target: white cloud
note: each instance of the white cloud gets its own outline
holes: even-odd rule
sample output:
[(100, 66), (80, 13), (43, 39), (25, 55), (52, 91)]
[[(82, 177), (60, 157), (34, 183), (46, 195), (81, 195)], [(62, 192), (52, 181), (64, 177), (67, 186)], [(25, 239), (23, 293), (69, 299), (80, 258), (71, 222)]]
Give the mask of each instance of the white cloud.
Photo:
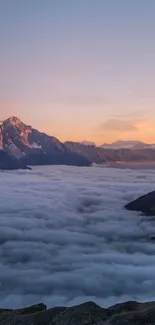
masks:
[(0, 221), (0, 307), (16, 307), (44, 301), (48, 306), (61, 305), (70, 305), (89, 300), (93, 300), (101, 305), (110, 305), (117, 302), (127, 300), (150, 300), (155, 299), (155, 282), (154, 278), (155, 260), (155, 246), (151, 238), (155, 236), (155, 227), (154, 220), (123, 209), (124, 204), (142, 194), (154, 189), (153, 185), (155, 180), (154, 171), (148, 170), (119, 170), (99, 168), (93, 168), (45, 167), (41, 168), (34, 168), (32, 172), (26, 171), (1, 173)]

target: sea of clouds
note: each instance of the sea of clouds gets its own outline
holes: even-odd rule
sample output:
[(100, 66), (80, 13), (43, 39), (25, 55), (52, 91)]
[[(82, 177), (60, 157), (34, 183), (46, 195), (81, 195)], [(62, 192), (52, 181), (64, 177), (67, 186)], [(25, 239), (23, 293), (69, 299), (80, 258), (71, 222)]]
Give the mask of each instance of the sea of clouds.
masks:
[(19, 307), (29, 305), (34, 303), (43, 302), (49, 306), (66, 305), (72, 305), (91, 300), (103, 306), (107, 306), (126, 300), (155, 300), (155, 218), (143, 216), (138, 213), (127, 211), (123, 208), (125, 204), (143, 194), (155, 189), (155, 170), (138, 170), (103, 168), (83, 168), (50, 166), (48, 167), (37, 167), (30, 171), (0, 172), (0, 307)]

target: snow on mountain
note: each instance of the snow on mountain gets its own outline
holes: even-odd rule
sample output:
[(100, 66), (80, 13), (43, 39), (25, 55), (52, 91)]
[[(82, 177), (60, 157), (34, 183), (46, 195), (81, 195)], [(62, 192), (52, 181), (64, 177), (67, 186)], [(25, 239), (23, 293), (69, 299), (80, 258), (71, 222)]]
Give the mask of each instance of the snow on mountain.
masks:
[(42, 149), (42, 146), (34, 142), (33, 142), (31, 146), (33, 148), (38, 149)]
[(84, 140), (84, 141), (81, 142), (81, 144), (88, 146), (92, 146), (96, 147), (96, 146), (95, 142), (89, 141)]

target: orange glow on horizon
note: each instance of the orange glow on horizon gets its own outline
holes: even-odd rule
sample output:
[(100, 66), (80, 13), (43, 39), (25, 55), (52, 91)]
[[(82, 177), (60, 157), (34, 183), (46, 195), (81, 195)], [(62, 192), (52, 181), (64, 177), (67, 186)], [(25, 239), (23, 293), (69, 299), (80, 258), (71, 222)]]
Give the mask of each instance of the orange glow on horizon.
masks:
[[(98, 145), (102, 145), (104, 143), (111, 143), (120, 140), (135, 140), (150, 143), (155, 143), (155, 117), (149, 118), (140, 117), (142, 118), (128, 118), (125, 116), (113, 118), (108, 118), (104, 116), (104, 112), (102, 109), (98, 115), (94, 111), (90, 117), (87, 110), (83, 115), (78, 115), (78, 109), (68, 115), (64, 120), (62, 115), (61, 117), (61, 111), (63, 114), (63, 107), (60, 107), (58, 111), (54, 111), (55, 115), (51, 112), (48, 116), (38, 113), (43, 112), (43, 108), (42, 104), (34, 103), (16, 101), (3, 99), (4, 100), (0, 100), (0, 120), (3, 120), (13, 115), (18, 117), (25, 123), (39, 130), (57, 138), (62, 142), (69, 141), (81, 142), (85, 140), (87, 141), (94, 142)], [(101, 121), (104, 121), (103, 125), (101, 125)], [(120, 124), (120, 131), (119, 128), (119, 122)], [(124, 124), (124, 130), (123, 127), (123, 122)]]

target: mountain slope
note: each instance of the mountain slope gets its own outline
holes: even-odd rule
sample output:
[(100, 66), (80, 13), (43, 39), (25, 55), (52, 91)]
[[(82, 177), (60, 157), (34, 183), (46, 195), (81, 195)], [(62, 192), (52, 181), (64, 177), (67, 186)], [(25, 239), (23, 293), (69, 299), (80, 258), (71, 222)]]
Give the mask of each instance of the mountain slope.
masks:
[(24, 162), (23, 162), (17, 159), (16, 158), (9, 155), (5, 152), (1, 150), (0, 151), (0, 170), (7, 170), (24, 169), (32, 169), (28, 167), (27, 166)]

